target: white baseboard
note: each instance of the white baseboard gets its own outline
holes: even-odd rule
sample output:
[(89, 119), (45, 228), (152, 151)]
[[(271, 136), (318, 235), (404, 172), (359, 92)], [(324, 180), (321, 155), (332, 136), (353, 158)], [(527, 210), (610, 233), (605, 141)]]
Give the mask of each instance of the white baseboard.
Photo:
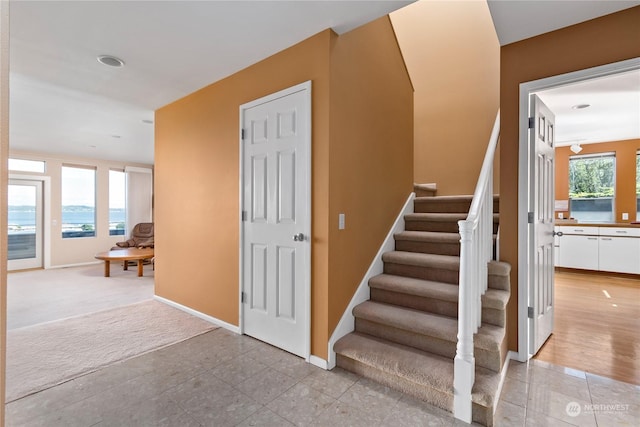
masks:
[(173, 307), (197, 317), (228, 330), (237, 334), (240, 334), (240, 328), (237, 326), (223, 321), (214, 317), (205, 314), (183, 305), (168, 299), (161, 297), (157, 295), (154, 295), (154, 299)]
[(328, 362), (325, 360), (317, 356), (311, 355), (309, 359), (309, 363), (313, 365), (322, 369), (327, 370), (328, 368)]
[(45, 268), (47, 269), (54, 269), (65, 268), (76, 267), (93, 265), (102, 263), (105, 261), (89, 261), (91, 262), (77, 263), (72, 264), (54, 265), (50, 265)]
[(336, 362), (336, 355), (333, 349), (334, 344), (341, 338), (354, 330), (355, 322), (352, 311), (355, 306), (369, 299), (370, 295), (368, 283), (369, 279), (377, 275), (382, 274), (383, 270), (382, 254), (394, 250), (395, 246), (394, 234), (404, 231), (405, 227), (404, 217), (406, 214), (413, 213), (415, 193), (411, 193), (408, 198), (385, 239), (380, 249), (374, 258), (367, 272), (362, 280), (329, 340), (328, 347), (328, 354), (327, 369), (334, 369)]

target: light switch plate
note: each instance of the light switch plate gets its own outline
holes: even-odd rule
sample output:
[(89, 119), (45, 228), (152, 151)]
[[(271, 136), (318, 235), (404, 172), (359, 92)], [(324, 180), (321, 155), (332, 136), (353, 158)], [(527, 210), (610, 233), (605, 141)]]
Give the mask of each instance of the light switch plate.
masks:
[(341, 230), (345, 229), (345, 215), (344, 213), (340, 213), (339, 216), (339, 230)]
[(625, 212), (626, 213), (622, 213), (622, 220), (628, 220), (629, 218), (629, 214)]

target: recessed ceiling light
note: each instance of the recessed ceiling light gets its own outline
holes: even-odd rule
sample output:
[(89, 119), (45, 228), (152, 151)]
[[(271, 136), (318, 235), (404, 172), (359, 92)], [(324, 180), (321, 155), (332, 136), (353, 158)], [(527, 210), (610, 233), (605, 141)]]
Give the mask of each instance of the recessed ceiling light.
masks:
[(590, 104), (576, 104), (578, 105), (574, 105), (570, 108), (575, 109), (584, 109), (590, 107)]
[(119, 135), (112, 135), (111, 134), (112, 138), (119, 139), (122, 137)]
[(153, 120), (145, 119), (143, 119), (142, 122), (146, 124), (153, 124)]
[(113, 67), (122, 67), (125, 65), (124, 61), (114, 56), (108, 55), (101, 55), (97, 57), (97, 59), (101, 64)]

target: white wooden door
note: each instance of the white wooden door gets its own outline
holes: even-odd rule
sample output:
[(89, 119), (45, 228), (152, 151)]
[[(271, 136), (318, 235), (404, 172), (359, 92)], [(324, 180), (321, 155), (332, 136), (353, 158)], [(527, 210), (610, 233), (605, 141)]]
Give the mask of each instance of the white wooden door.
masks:
[(309, 358), (310, 344), (310, 229), (310, 172), (311, 136), (310, 132), (311, 86), (308, 82), (240, 107), (243, 137), (242, 172), (243, 176), (242, 205), (243, 212), (242, 233), (242, 305), (244, 333), (305, 358)]
[(530, 128), (530, 170), (533, 174), (530, 192), (530, 246), (529, 251), (530, 257), (529, 268), (530, 278), (529, 309), (530, 339), (529, 352), (533, 355), (537, 353), (540, 348), (552, 333), (554, 320), (554, 182), (555, 162), (554, 158), (555, 142), (555, 122), (554, 115), (538, 97), (534, 95), (531, 98), (531, 111), (533, 115), (533, 122)]
[(37, 268), (43, 268), (43, 182), (39, 180), (10, 179), (8, 189), (8, 231), (7, 270), (15, 270)]

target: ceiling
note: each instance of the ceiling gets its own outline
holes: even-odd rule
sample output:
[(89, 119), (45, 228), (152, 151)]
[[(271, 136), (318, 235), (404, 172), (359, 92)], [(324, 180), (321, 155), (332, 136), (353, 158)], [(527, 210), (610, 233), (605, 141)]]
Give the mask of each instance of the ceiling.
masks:
[[(567, 146), (575, 143), (582, 144), (632, 139), (640, 139), (640, 70), (635, 70), (606, 77), (593, 79), (561, 87), (538, 92), (537, 94), (556, 116), (556, 146)], [(590, 105), (585, 108), (574, 108), (581, 105)]]
[[(340, 34), (402, 7), (412, 1), (348, 0), (264, 1), (12, 1), (10, 11), (10, 145), (11, 149), (153, 164), (153, 122), (154, 110), (255, 63), (327, 28), (332, 28)], [(490, 1), (489, 6), (500, 43), (505, 44), (640, 4), (640, 1)], [(97, 55), (115, 55), (126, 63), (123, 68), (111, 68), (96, 62)]]

